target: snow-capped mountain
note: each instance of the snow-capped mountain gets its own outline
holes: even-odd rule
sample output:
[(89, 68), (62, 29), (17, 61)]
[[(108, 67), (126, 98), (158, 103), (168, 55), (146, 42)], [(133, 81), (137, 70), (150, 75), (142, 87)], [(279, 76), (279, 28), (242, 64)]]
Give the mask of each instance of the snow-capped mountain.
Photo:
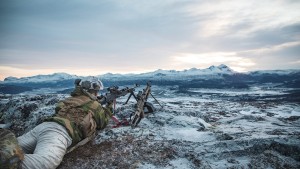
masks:
[(30, 83), (47, 82), (53, 82), (62, 80), (66, 80), (79, 78), (80, 77), (76, 75), (72, 75), (65, 73), (53, 73), (55, 74), (45, 75), (39, 75), (28, 77), (17, 78), (15, 77), (9, 77), (5, 78), (3, 82), (6, 83)]
[[(164, 78), (165, 80), (169, 80), (198, 78), (202, 79), (221, 78), (225, 75), (234, 75), (239, 73), (235, 71), (229, 67), (223, 64), (217, 66), (213, 65), (205, 69), (200, 69), (196, 68), (186, 69), (181, 71), (173, 70), (165, 70), (159, 69), (155, 71), (137, 74), (129, 73), (131, 74), (118, 74), (108, 73), (101, 75), (95, 76), (101, 79), (110, 80), (125, 80), (148, 79), (152, 79), (152, 80)], [(4, 84), (9, 83), (33, 83), (48, 82), (52, 82), (66, 80), (70, 80), (78, 78), (88, 78), (82, 76), (72, 75), (65, 73), (56, 73), (48, 75), (37, 75), (35, 76), (18, 78), (14, 77), (8, 77), (4, 79), (5, 80), (0, 83)], [(254, 71), (243, 74), (253, 76), (259, 76), (268, 74), (275, 75), (284, 75), (295, 74), (300, 72), (300, 70), (265, 70), (261, 71)]]
[[(152, 84), (159, 85), (175, 85), (179, 86), (183, 89), (190, 88), (216, 88), (214, 89), (223, 88), (248, 88), (254, 84), (275, 84), (278, 86), (283, 86), (293, 88), (300, 88), (300, 70), (276, 70), (256, 71), (245, 73), (240, 73), (236, 72), (224, 64), (217, 66), (211, 66), (205, 69), (192, 68), (180, 71), (176, 70), (165, 70), (159, 69), (155, 71), (151, 72), (136, 74), (118, 74), (108, 73), (96, 76), (100, 78), (106, 86), (113, 86), (117, 85), (122, 86), (126, 86), (136, 84), (144, 84), (148, 81), (152, 81)], [(91, 76), (78, 76), (65, 73), (56, 73), (48, 75), (40, 75), (29, 77), (18, 78), (12, 77), (7, 77), (4, 81), (0, 81), (0, 93), (15, 94), (30, 91), (30, 92), (42, 89), (51, 92), (55, 92), (68, 93), (74, 86), (74, 80), (78, 78), (83, 79), (89, 78)]]
[(209, 69), (213, 72), (218, 73), (222, 73), (227, 74), (238, 73), (236, 72), (227, 66), (223, 64), (220, 65), (216, 67), (215, 66), (211, 66), (210, 68), (207, 69)]
[(254, 76), (256, 76), (268, 74), (284, 75), (286, 75), (300, 73), (300, 70), (294, 69), (290, 69), (286, 70), (268, 70), (252, 71), (247, 73), (250, 74)]
[[(223, 64), (222, 64), (218, 66), (211, 66), (208, 68), (204, 69), (200, 69), (196, 68), (186, 69), (182, 71), (172, 70), (165, 70), (159, 69), (155, 71), (151, 72), (136, 74), (118, 74), (108, 73), (101, 75), (96, 76), (102, 79), (110, 79), (115, 78), (113, 79), (119, 78), (128, 80), (129, 79), (150, 78), (152, 79), (164, 77), (173, 79), (174, 78), (178, 78), (180, 79), (188, 77), (193, 77), (197, 76), (197, 77), (210, 75), (209, 76), (211, 77), (215, 75), (216, 76), (226, 74), (232, 74), (237, 73), (227, 66)], [(55, 74), (45, 75), (37, 75), (35, 76), (18, 78), (14, 77), (6, 77), (2, 83), (33, 83), (46, 82), (50, 82), (80, 78), (87, 78), (81, 76), (66, 74), (68, 73), (53, 73)]]
[[(237, 73), (227, 66), (223, 64), (222, 64), (218, 66), (211, 66), (208, 68), (204, 69), (200, 69), (196, 68), (186, 69), (182, 71), (172, 70), (165, 70), (159, 69), (155, 71), (151, 72), (144, 73), (138, 74), (131, 74), (119, 75), (118, 77), (123, 78), (121, 77), (144, 78), (152, 78), (152, 79), (164, 77), (164, 78), (169, 79), (167, 78), (174, 79), (180, 79), (192, 77), (198, 77), (198, 78), (202, 77), (204, 78), (208, 76), (211, 77), (218, 77), (219, 75), (223, 75), (225, 74), (230, 75), (236, 73)], [(102, 78), (105, 78), (110, 77), (106, 74), (98, 77)], [(117, 74), (111, 74), (109, 75), (114, 75), (115, 78)]]

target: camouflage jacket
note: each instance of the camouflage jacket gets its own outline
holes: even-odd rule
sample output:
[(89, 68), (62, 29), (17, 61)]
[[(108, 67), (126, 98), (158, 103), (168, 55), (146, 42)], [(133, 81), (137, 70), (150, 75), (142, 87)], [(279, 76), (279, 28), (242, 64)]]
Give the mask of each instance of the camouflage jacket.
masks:
[(110, 105), (106, 108), (102, 107), (100, 103), (96, 101), (97, 99), (96, 97), (83, 90), (79, 86), (70, 94), (72, 96), (58, 103), (55, 110), (56, 112), (55, 116), (46, 121), (54, 121), (64, 126), (67, 130), (69, 134), (72, 138), (72, 145), (74, 145), (83, 139), (90, 136), (95, 133), (96, 130), (105, 128), (107, 126), (108, 122), (112, 115), (112, 105)]

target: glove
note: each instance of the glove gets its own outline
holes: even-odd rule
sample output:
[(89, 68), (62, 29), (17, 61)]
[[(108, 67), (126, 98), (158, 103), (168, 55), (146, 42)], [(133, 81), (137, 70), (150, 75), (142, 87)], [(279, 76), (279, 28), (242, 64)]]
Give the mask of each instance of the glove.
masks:
[(97, 96), (97, 101), (102, 105), (103, 105), (107, 102), (105, 100), (107, 99), (102, 95), (101, 96)]
[(100, 100), (104, 98), (104, 96), (102, 95), (96, 97), (98, 98), (96, 99)]
[(114, 106), (113, 102), (107, 102), (106, 108), (107, 107), (109, 109), (113, 109), (113, 104)]

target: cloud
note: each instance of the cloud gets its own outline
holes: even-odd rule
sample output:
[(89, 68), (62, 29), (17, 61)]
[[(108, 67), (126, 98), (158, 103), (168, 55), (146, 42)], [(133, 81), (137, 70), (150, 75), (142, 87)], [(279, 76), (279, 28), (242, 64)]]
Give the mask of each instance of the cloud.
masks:
[(172, 64), (178, 66), (176, 67), (193, 66), (200, 67), (204, 68), (214, 64), (226, 64), (230, 66), (239, 70), (243, 70), (256, 64), (255, 62), (248, 58), (244, 58), (237, 55), (237, 53), (233, 52), (214, 52), (212, 53), (202, 53), (198, 54), (188, 53), (179, 53), (173, 56), (171, 56)]
[[(186, 6), (186, 11), (190, 16), (202, 18), (198, 25), (203, 28), (199, 32), (199, 36), (210, 36), (225, 35), (233, 29), (238, 36), (246, 36), (250, 33), (270, 28), (287, 25), (299, 22), (300, 21), (294, 18), (299, 18), (300, 14), (298, 10), (300, 6), (300, 3), (296, 3), (292, 4), (286, 1), (282, 0), (277, 1), (267, 0), (259, 1), (255, 2), (249, 1), (232, 0), (226, 1), (219, 0), (214, 2), (208, 1), (199, 1), (195, 3), (192, 3)], [(245, 25), (245, 22), (247, 26), (243, 26), (241, 27), (236, 25)], [(289, 12), (286, 10), (289, 9)]]
[(300, 3), (292, 3), (288, 1), (273, 1), (265, 0), (256, 2), (248, 1), (241, 1), (232, 0), (228, 1), (214, 1), (212, 5), (212, 1), (201, 1), (185, 6), (186, 15), (195, 18), (199, 18), (197, 26), (193, 31), (194, 37), (189, 40), (194, 45), (189, 46), (189, 50), (194, 49), (194, 52), (215, 52), (216, 50), (229, 52), (234, 51), (240, 51), (264, 47), (276, 45), (288, 42), (296, 41), (300, 40), (300, 18), (300, 14), (298, 10), (300, 7)]
[(240, 52), (241, 54), (245, 54), (249, 53), (254, 54), (265, 54), (277, 52), (285, 50), (296, 47), (296, 49), (299, 49), (300, 43), (300, 41), (296, 41), (294, 42), (289, 42), (277, 45), (267, 47), (259, 48), (251, 50), (247, 50), (247, 51)]
[(289, 64), (295, 64), (300, 65), (300, 60), (295, 60), (297, 61), (289, 62)]
[[(16, 0), (4, 0), (0, 5), (0, 66), (6, 66), (23, 69), (27, 68), (38, 69), (61, 70), (66, 69), (76, 71), (72, 68), (91, 69), (100, 71), (104, 70), (112, 72), (140, 72), (148, 70), (175, 68), (172, 64), (176, 64), (178, 69), (194, 66), (211, 66), (208, 64), (216, 64), (223, 63), (241, 70), (249, 70), (257, 68), (282, 68), (287, 67), (288, 63), (297, 60), (299, 50), (298, 45), (290, 46), (280, 46), (300, 42), (300, 15), (299, 11), (300, 1), (292, 1), (280, 0), (276, 1), (268, 0), (257, 1), (229, 0), (204, 1), (192, 0), (187, 1), (175, 0), (156, 1), (138, 0), (128, 1), (111, 0), (95, 1), (91, 0), (57, 1), (44, 0), (46, 1), (30, 0), (23, 2)], [(187, 61), (193, 59), (193, 63)]]
[[(245, 58), (250, 58), (256, 62), (256, 63), (260, 63), (252, 67), (251, 70), (264, 69), (274, 69), (275, 64), (277, 68), (278, 67), (281, 67), (281, 69), (297, 69), (299, 65), (296, 64), (298, 60), (299, 60), (300, 46), (300, 41), (297, 41), (293, 42), (289, 42), (281, 44), (268, 47), (259, 48), (251, 50), (247, 50), (243, 51), (237, 53), (238, 56), (242, 56)], [(295, 63), (295, 64), (291, 64), (291, 63)]]

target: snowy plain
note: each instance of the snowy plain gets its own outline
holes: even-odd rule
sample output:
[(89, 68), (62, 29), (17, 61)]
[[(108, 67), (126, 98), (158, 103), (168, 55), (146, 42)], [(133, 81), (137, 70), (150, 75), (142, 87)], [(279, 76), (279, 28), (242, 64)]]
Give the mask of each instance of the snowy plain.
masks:
[[(263, 86), (253, 86), (249, 89), (189, 89), (185, 92), (178, 90), (176, 86), (152, 86), (152, 93), (164, 107), (162, 108), (150, 97), (149, 102), (153, 103), (156, 109), (154, 113), (147, 114), (136, 129), (129, 126), (114, 127), (112, 120), (107, 128), (98, 132), (94, 140), (66, 155), (59, 168), (138, 168), (142, 169), (153, 168), (168, 168), (173, 169), (178, 168), (300, 168), (300, 103), (285, 101), (291, 88), (278, 88)], [(1, 123), (7, 125), (20, 135), (29, 130), (46, 118), (53, 115), (55, 105), (58, 101), (70, 96), (63, 94), (55, 94), (46, 90), (46, 94), (41, 95), (34, 92), (16, 95), (2, 95), (0, 103), (1, 113)], [(124, 106), (127, 96), (117, 99), (116, 112), (116, 117), (129, 119), (129, 115), (134, 109), (135, 102), (133, 98)], [(137, 91), (143, 88), (139, 87)]]

